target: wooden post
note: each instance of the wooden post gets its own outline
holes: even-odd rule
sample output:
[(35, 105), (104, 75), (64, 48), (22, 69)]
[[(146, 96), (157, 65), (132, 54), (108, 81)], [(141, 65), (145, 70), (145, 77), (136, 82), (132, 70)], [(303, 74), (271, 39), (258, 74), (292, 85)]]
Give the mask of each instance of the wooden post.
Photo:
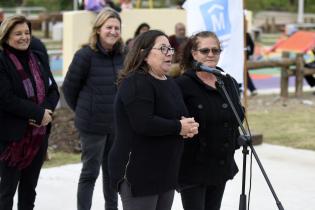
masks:
[(136, 7), (137, 9), (142, 7), (142, 0), (137, 0), (136, 3)]
[(45, 26), (44, 37), (45, 38), (49, 38), (49, 26), (50, 20), (49, 22), (49, 17), (47, 17), (44, 21)]
[(153, 0), (149, 0), (149, 8), (152, 9), (154, 8), (154, 1)]
[(303, 72), (304, 64), (303, 54), (297, 54), (296, 61), (296, 81), (295, 85), (296, 89), (295, 95), (296, 93), (296, 97), (301, 97), (303, 93), (303, 80), (304, 76)]
[(39, 14), (39, 18), (42, 24), (43, 22), (44, 24), (44, 38), (49, 38), (49, 24), (50, 18), (48, 13), (46, 12), (41, 13)]
[[(280, 96), (286, 98), (288, 97), (288, 88), (289, 80), (288, 69), (291, 67), (287, 66), (282, 66), (281, 69), (280, 86), (281, 84), (280, 92)], [(289, 57), (289, 53), (287, 52), (283, 52), (282, 54), (282, 58), (287, 58)]]
[(264, 32), (270, 33), (270, 28), (269, 17), (267, 17), (265, 21), (265, 31)]
[(271, 26), (270, 31), (271, 33), (275, 33), (276, 31), (276, 22), (275, 17), (272, 17), (271, 20)]

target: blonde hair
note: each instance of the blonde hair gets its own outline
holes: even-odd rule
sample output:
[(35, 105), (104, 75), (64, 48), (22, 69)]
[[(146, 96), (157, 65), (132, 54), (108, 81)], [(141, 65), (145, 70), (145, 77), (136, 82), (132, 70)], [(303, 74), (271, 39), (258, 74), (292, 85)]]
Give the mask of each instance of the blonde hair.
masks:
[[(120, 16), (117, 12), (110, 8), (104, 8), (97, 16), (93, 24), (93, 26), (92, 31), (89, 38), (89, 45), (93, 50), (97, 51), (96, 44), (98, 40), (99, 36), (98, 31), (108, 19), (113, 18), (117, 19), (120, 23), (120, 27), (121, 25), (121, 20)], [(119, 48), (121, 48), (123, 43), (122, 39), (120, 38), (115, 45), (119, 46)]]
[(21, 15), (13, 15), (4, 19), (0, 27), (0, 48), (3, 48), (3, 44), (7, 42), (8, 39), (10, 34), (14, 27), (18, 24), (26, 23), (28, 26), (31, 34), (31, 24), (30, 22), (25, 16)]

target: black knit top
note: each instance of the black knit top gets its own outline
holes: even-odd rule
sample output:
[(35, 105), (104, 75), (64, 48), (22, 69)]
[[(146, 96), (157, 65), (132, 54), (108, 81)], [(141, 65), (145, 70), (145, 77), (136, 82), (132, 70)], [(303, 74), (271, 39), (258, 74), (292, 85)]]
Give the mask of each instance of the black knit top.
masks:
[(182, 137), (179, 135), (181, 128), (180, 120), (182, 116), (187, 116), (187, 111), (179, 88), (171, 78), (167, 78), (167, 80), (158, 80), (148, 74), (140, 73), (134, 73), (123, 81), (118, 91), (114, 104), (114, 121), (116, 136), (113, 147), (110, 153), (109, 162), (109, 170), (112, 184), (117, 190), (121, 181), (125, 179), (129, 183), (133, 195), (137, 196), (152, 195), (168, 191), (176, 188), (180, 161), (182, 151), (183, 141)]

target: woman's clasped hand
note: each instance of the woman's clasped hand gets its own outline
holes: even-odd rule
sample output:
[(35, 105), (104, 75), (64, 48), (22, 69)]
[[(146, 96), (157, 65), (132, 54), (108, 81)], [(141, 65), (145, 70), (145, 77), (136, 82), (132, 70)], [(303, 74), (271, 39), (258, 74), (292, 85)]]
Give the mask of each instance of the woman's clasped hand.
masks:
[(181, 128), (180, 135), (182, 135), (184, 139), (191, 138), (195, 135), (199, 133), (198, 132), (199, 123), (195, 121), (193, 117), (185, 118), (187, 117), (182, 117), (181, 121), (180, 119), (181, 124)]

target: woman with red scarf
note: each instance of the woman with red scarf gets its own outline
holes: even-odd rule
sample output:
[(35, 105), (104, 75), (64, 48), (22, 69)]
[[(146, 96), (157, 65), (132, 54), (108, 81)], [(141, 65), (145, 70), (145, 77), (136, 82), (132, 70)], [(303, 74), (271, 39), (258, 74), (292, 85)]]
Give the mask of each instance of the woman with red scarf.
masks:
[(0, 134), (0, 210), (12, 210), (14, 195), (18, 187), (18, 210), (33, 210), (36, 193), (35, 190), (40, 172), (47, 149), (49, 132), (51, 127), (52, 113), (58, 103), (59, 97), (58, 88), (51, 73), (48, 59), (42, 52), (38, 52), (30, 49), (31, 35), (31, 27), (30, 23), (24, 16), (18, 15), (7, 17), (0, 26)]

